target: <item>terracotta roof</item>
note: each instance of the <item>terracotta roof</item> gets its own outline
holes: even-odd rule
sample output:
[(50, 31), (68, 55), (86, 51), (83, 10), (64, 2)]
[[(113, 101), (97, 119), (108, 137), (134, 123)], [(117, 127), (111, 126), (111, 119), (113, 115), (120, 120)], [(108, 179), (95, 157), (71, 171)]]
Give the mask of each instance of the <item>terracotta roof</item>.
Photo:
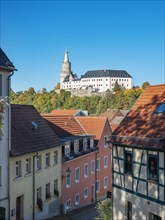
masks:
[(102, 132), (106, 122), (107, 118), (105, 117), (84, 117), (80, 116), (82, 117), (76, 117), (76, 118), (80, 123), (89, 135), (96, 135), (95, 140), (99, 140), (101, 138)]
[(165, 135), (165, 112), (160, 114), (154, 113), (157, 108), (160, 104), (165, 102), (165, 84), (161, 84), (163, 85), (150, 86), (145, 90), (136, 102), (128, 114), (123, 120), (118, 128), (114, 132), (112, 138), (112, 142), (124, 144), (129, 145), (141, 146), (158, 147), (165, 147), (165, 142), (163, 142)]
[(85, 130), (82, 127), (75, 118), (74, 116), (70, 115), (60, 115), (46, 114), (41, 115), (47, 120), (49, 124), (56, 134), (60, 137), (65, 137), (73, 135), (79, 135), (86, 134)]
[(74, 115), (78, 112), (80, 111), (78, 110), (66, 110), (56, 109), (52, 111), (51, 114), (55, 115), (59, 115), (57, 116), (62, 115), (68, 115), (66, 116), (70, 115)]
[(1, 48), (0, 49), (0, 68), (6, 69), (12, 71), (12, 70), (16, 70), (13, 64), (9, 59)]
[(60, 144), (60, 140), (58, 137), (52, 130), (42, 117), (33, 106), (27, 105), (11, 105), (11, 155), (15, 156), (24, 154), (38, 151), (53, 147), (59, 146)]
[(124, 117), (128, 114), (129, 110), (125, 110), (115, 109), (108, 109), (108, 110), (100, 115), (102, 117), (103, 116), (104, 117), (108, 117), (108, 120), (111, 122), (115, 117), (119, 116), (123, 116)]

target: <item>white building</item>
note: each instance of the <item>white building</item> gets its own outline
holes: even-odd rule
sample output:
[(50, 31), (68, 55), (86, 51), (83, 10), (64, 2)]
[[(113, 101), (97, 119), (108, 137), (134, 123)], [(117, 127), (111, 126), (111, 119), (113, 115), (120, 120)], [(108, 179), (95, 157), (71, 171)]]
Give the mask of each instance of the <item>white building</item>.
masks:
[(60, 88), (65, 90), (74, 89), (86, 89), (90, 88), (92, 90), (100, 92), (104, 92), (108, 90), (113, 90), (116, 80), (122, 88), (130, 89), (132, 86), (132, 77), (124, 70), (96, 70), (88, 71), (83, 75), (82, 75), (80, 79), (77, 76), (77, 74), (73, 74), (71, 70), (71, 63), (69, 62), (69, 58), (68, 51), (65, 52), (64, 61), (62, 65), (62, 68), (60, 76)]
[(130, 220), (165, 220), (165, 132), (165, 85), (159, 85), (157, 86), (151, 86), (147, 88), (136, 102), (135, 104), (128, 114), (121, 123), (119, 127), (114, 132), (111, 141), (113, 143), (112, 158), (112, 182), (113, 190), (112, 194), (113, 204), (113, 220), (121, 220), (125, 219)]
[[(3, 115), (3, 124), (2, 131), (3, 135), (0, 138), (0, 219), (4, 219), (8, 220), (9, 218), (9, 167), (9, 156), (11, 135), (10, 132), (10, 104), (8, 108), (9, 109), (6, 109)], [(5, 54), (1, 48), (0, 49), (0, 99), (3, 99), (11, 94), (9, 94), (10, 88), (10, 80), (14, 70), (16, 70), (14, 66)]]

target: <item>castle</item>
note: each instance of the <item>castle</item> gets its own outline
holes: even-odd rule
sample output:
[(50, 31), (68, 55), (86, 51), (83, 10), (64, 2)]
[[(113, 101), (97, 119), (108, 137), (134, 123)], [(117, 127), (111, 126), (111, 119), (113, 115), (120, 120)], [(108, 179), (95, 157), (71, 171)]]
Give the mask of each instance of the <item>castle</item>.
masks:
[(71, 70), (71, 62), (69, 62), (69, 57), (67, 49), (64, 56), (64, 60), (62, 64), (62, 68), (60, 76), (60, 89), (69, 90), (74, 90), (72, 89), (81, 90), (90, 89), (91, 91), (100, 92), (104, 92), (108, 90), (113, 91), (116, 80), (118, 83), (122, 88), (129, 89), (132, 87), (132, 76), (129, 74), (124, 70), (94, 70), (88, 71), (83, 75), (81, 75), (81, 78), (78, 78), (77, 74), (73, 74)]

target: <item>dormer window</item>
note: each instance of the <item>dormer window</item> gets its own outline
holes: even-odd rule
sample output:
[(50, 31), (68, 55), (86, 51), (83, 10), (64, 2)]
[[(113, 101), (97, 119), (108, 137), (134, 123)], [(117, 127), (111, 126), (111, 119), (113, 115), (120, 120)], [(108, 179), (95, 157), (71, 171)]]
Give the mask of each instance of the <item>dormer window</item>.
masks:
[(94, 137), (90, 138), (90, 147), (93, 148), (94, 146), (94, 142), (93, 138)]
[(161, 103), (154, 112), (154, 113), (159, 114), (165, 113), (165, 102), (163, 103)]
[(79, 152), (79, 142), (80, 141), (76, 140), (74, 142), (74, 151), (75, 153)]
[(86, 150), (87, 150), (87, 138), (84, 138), (83, 143), (83, 149)]
[(68, 142), (65, 146), (65, 155), (68, 156), (70, 155), (70, 144)]

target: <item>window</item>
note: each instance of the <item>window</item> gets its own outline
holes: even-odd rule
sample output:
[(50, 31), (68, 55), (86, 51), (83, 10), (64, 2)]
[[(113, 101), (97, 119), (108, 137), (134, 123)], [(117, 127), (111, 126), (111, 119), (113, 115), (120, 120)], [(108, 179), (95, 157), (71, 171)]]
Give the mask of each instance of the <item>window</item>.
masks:
[(54, 182), (54, 196), (55, 194), (58, 198), (59, 195), (58, 186), (58, 179), (55, 179)]
[(2, 75), (0, 73), (0, 96), (2, 96)]
[(157, 180), (158, 178), (158, 162), (157, 155), (149, 155), (148, 158), (148, 179), (153, 180)]
[(105, 156), (104, 159), (104, 168), (107, 168), (108, 166), (108, 156)]
[(84, 166), (84, 177), (87, 178), (88, 176), (88, 166), (87, 162)]
[(46, 200), (50, 198), (51, 197), (50, 192), (50, 183), (49, 183), (47, 184), (46, 185), (45, 192), (45, 196)]
[(74, 151), (75, 153), (79, 152), (79, 142), (80, 141), (76, 140), (74, 142)]
[(46, 153), (46, 158), (45, 156), (46, 162), (46, 167), (50, 166), (50, 153)]
[(2, 186), (2, 166), (0, 166), (0, 186)]
[(100, 191), (100, 181), (97, 181), (96, 184), (96, 192), (99, 193)]
[(96, 168), (98, 172), (100, 169), (100, 159), (99, 157), (96, 161)]
[(75, 181), (77, 184), (80, 180), (80, 168), (78, 168), (80, 167), (76, 168), (75, 173)]
[(31, 172), (31, 158), (27, 158), (26, 161), (25, 170), (26, 174), (32, 173)]
[(65, 154), (66, 156), (70, 156), (70, 144), (66, 144), (65, 147)]
[(54, 190), (58, 190), (58, 179), (55, 179), (54, 182)]
[(161, 217), (156, 215), (152, 213), (149, 213), (149, 220), (162, 220), (162, 218)]
[(57, 164), (58, 162), (58, 151), (54, 151), (54, 164)]
[(65, 206), (66, 210), (69, 210), (71, 207), (71, 200), (69, 200), (67, 201)]
[(37, 159), (36, 169), (39, 170), (41, 169), (41, 155), (37, 156), (36, 161)]
[(16, 171), (15, 169), (16, 172), (15, 174), (16, 176), (16, 178), (21, 176), (21, 161), (16, 161), (15, 166)]
[(94, 142), (93, 138), (94, 137), (90, 138), (90, 147), (93, 148), (94, 146)]
[(157, 108), (154, 113), (158, 114), (165, 113), (165, 102), (163, 103), (161, 103)]
[(79, 192), (77, 195), (76, 193), (75, 200), (75, 204), (76, 206), (79, 205), (80, 201), (80, 197)]
[(84, 138), (83, 143), (83, 149), (86, 150), (87, 148), (87, 138)]
[(127, 202), (127, 220), (132, 220), (132, 203), (128, 201)]
[(41, 195), (41, 187), (40, 187), (38, 188), (37, 189), (37, 199), (41, 199), (42, 198)]
[(88, 188), (87, 186), (84, 190), (84, 198), (87, 198), (88, 196)]
[(67, 172), (66, 175), (66, 186), (68, 189), (71, 185), (71, 177), (70, 172)]
[(104, 189), (108, 187), (108, 177), (104, 177)]
[(107, 138), (107, 136), (104, 136), (104, 147), (108, 147)]
[(93, 159), (91, 162), (91, 173), (93, 174), (95, 171), (95, 163)]
[(132, 176), (132, 152), (125, 151), (125, 173), (127, 174), (131, 174)]

